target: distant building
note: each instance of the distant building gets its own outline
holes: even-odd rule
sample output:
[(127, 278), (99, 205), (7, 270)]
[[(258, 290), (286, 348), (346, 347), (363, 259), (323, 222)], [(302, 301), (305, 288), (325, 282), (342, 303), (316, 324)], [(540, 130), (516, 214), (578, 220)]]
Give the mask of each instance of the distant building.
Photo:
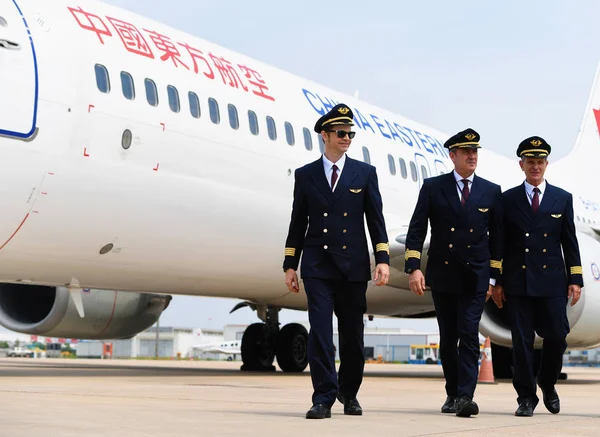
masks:
[[(223, 341), (223, 331), (213, 330), (203, 330), (199, 328), (160, 327), (158, 331), (158, 342), (157, 338), (156, 327), (151, 327), (129, 339), (117, 340), (103, 340), (83, 341), (79, 344), (112, 344), (112, 358), (121, 358), (157, 357), (164, 358), (190, 358), (194, 357), (193, 345), (202, 343)], [(83, 356), (78, 354), (79, 357), (100, 358), (102, 348), (85, 346), (77, 349), (86, 351), (91, 356)]]
[(600, 348), (594, 348), (596, 349), (584, 350), (567, 350), (563, 358), (563, 365), (570, 366), (576, 366), (593, 367), (600, 366)]
[[(422, 333), (404, 329), (394, 329), (386, 328), (382, 329), (374, 328), (366, 328), (364, 338), (365, 352), (365, 359), (378, 359), (380, 356), (383, 362), (408, 362), (409, 360), (411, 345), (430, 345), (439, 343), (439, 333)], [(336, 359), (339, 359), (339, 340), (337, 335), (334, 331), (334, 342), (338, 350), (336, 352)]]
[[(364, 341), (366, 358), (377, 359), (380, 355), (383, 362), (408, 362), (410, 353), (410, 346), (414, 344), (422, 345), (439, 343), (439, 333), (422, 333), (404, 329), (382, 328), (370, 328), (366, 327), (365, 332)], [(224, 328), (224, 341), (241, 340), (245, 330), (248, 325), (226, 325)], [(336, 350), (336, 360), (339, 360), (339, 340), (337, 332), (337, 327), (335, 324), (334, 329), (334, 343)], [(299, 322), (309, 331), (310, 327), (309, 322)]]

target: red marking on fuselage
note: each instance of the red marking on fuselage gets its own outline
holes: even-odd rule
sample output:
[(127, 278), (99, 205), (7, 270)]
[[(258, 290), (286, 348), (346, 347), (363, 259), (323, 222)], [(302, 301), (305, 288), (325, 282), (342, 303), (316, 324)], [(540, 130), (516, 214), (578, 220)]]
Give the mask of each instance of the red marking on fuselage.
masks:
[(600, 136), (600, 109), (598, 110), (594, 109), (593, 111), (595, 116), (596, 121), (599, 134)]
[(165, 123), (164, 122), (163, 124), (161, 121), (160, 125), (162, 126), (163, 130), (164, 132), (166, 127)]
[(154, 171), (158, 171), (159, 167), (159, 163), (156, 164), (158, 165), (154, 168), (153, 169)]
[(88, 113), (92, 111), (90, 110), (95, 107), (94, 105), (90, 104), (89, 103), (88, 109)]
[(0, 251), (10, 242), (21, 228), (25, 222), (28, 218), (29, 216), (29, 212), (22, 221), (18, 227), (6, 242), (1, 246), (0, 247)]
[(89, 157), (89, 154), (87, 152), (87, 148), (84, 147), (84, 151), (83, 153), (84, 157)]

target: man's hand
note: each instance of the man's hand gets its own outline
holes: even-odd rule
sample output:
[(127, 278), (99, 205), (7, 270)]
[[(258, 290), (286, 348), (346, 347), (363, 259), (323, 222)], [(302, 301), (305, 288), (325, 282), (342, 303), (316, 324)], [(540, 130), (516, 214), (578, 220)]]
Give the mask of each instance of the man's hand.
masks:
[(409, 274), (409, 286), (410, 290), (417, 295), (422, 296), (424, 295), (425, 287), (425, 279), (420, 269), (418, 269)]
[(579, 301), (581, 294), (581, 289), (578, 285), (570, 284), (568, 288), (568, 298), (572, 297), (571, 306), (573, 306)]
[(485, 302), (487, 302), (488, 301), (491, 296), (492, 298), (493, 290), (493, 286), (490, 284), (488, 288), (487, 294), (486, 295)]
[(498, 308), (503, 308), (503, 302), (506, 301), (506, 297), (505, 297), (503, 288), (501, 285), (497, 285), (493, 288), (492, 297), (493, 301), (494, 301)]
[(377, 264), (374, 276), (374, 281), (377, 286), (386, 285), (388, 282), (390, 274), (389, 273), (389, 265), (384, 263), (379, 263), (381, 264)]
[(295, 270), (290, 268), (285, 271), (285, 283), (288, 288), (290, 292), (298, 293), (299, 291), (299, 284), (297, 275)]

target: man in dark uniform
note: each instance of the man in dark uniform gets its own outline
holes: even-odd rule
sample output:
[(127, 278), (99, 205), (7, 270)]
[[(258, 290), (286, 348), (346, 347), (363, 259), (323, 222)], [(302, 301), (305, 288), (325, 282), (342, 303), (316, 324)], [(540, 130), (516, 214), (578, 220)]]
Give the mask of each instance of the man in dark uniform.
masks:
[[(477, 164), (480, 135), (475, 131), (469, 128), (448, 139), (445, 143), (454, 164), (453, 172), (424, 180), (406, 237), (405, 272), (409, 274), (409, 287), (416, 295), (423, 295), (426, 284), (431, 288), (440, 334), (440, 356), (446, 383), (447, 398), (441, 409), (442, 413), (454, 413), (462, 418), (478, 414), (479, 409), (473, 398), (478, 376), (478, 362), (480, 351), (478, 329), (485, 302), (492, 292), (492, 287), (500, 271), (502, 209), (500, 187), (474, 174)], [(420, 258), (427, 232), (428, 220), (431, 224), (431, 237), (425, 278), (420, 269)]]
[(520, 166), (527, 177), (524, 183), (503, 193), (504, 215), (504, 262), (502, 275), (492, 297), (499, 308), (506, 306), (511, 322), (514, 364), (513, 384), (518, 395), (517, 401), (519, 405), (514, 415), (521, 416), (531, 416), (540, 399), (536, 396), (536, 376), (534, 372), (534, 346), (535, 332), (544, 339), (542, 357), (537, 377), (537, 383), (542, 390), (544, 403), (548, 410), (556, 415), (560, 410), (560, 402), (555, 387), (562, 365), (562, 358), (567, 345), (566, 337), (570, 330), (566, 312), (568, 298), (572, 297), (571, 306), (579, 300), (583, 281), (579, 249), (575, 231), (572, 194), (546, 182), (544, 178), (551, 147), (542, 137), (534, 136), (521, 141), (516, 153), (521, 158)]
[[(370, 258), (364, 223), (365, 215), (371, 239), (376, 265), (374, 279), (377, 285), (386, 284), (389, 278), (389, 244), (382, 210), (383, 206), (375, 167), (348, 157), (346, 153), (355, 134), (351, 129), (354, 114), (346, 104), (338, 104), (316, 122), (314, 130), (322, 136), (325, 146), (324, 156), (296, 170), (293, 206), (283, 265), (286, 285), (291, 292), (299, 292), (299, 284), (296, 272), (302, 251), (301, 275), (307, 297), (310, 328), (308, 347), (308, 356), (314, 393), (312, 397), (313, 405), (305, 417), (311, 419), (320, 419), (331, 416), (331, 408), (337, 397), (344, 406), (344, 414), (361, 415), (363, 410), (356, 398), (362, 380), (364, 365), (363, 316), (366, 311), (366, 295), (367, 283), (371, 278)], [(338, 319), (340, 365), (338, 378), (336, 374), (333, 338), (332, 318), (334, 311)]]

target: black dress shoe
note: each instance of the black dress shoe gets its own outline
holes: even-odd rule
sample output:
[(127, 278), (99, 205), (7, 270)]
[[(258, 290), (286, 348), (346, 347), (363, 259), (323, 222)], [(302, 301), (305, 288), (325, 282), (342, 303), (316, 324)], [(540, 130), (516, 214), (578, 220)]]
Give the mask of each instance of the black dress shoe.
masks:
[(529, 417), (533, 416), (533, 412), (536, 406), (531, 400), (527, 399), (520, 403), (518, 408), (515, 412), (515, 416), (524, 417)]
[(311, 407), (306, 414), (306, 419), (322, 419), (331, 417), (331, 409), (323, 404), (316, 404)]
[(448, 396), (445, 402), (441, 408), (441, 412), (444, 413), (456, 413), (456, 408), (457, 398), (454, 396)]
[(461, 417), (469, 417), (473, 415), (478, 415), (479, 411), (478, 405), (470, 398), (466, 396), (462, 396), (457, 400), (456, 407), (456, 416)]
[(357, 399), (355, 398), (347, 400), (338, 392), (337, 398), (344, 406), (344, 415), (362, 415), (363, 413), (362, 409)]
[(543, 394), (543, 400), (544, 404), (549, 412), (556, 414), (560, 412), (560, 400), (555, 388), (547, 389), (540, 385), (538, 380), (538, 384)]

